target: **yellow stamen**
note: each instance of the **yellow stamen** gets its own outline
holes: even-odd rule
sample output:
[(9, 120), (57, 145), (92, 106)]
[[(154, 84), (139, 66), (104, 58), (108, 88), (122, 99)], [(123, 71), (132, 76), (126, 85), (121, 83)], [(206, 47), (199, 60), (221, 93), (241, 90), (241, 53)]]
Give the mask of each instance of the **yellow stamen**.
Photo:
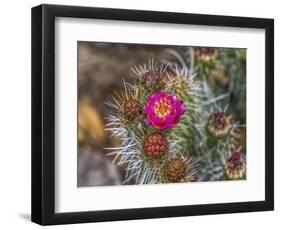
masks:
[(172, 112), (172, 107), (171, 102), (164, 97), (165, 98), (160, 99), (159, 102), (156, 102), (154, 108), (154, 113), (160, 118), (166, 117), (168, 115)]

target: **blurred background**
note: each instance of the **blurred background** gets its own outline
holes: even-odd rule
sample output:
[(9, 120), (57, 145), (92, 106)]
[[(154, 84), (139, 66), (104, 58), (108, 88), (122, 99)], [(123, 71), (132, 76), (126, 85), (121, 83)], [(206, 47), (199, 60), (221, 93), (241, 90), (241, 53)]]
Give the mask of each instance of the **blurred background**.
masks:
[[(89, 42), (78, 41), (78, 88), (79, 112), (78, 121), (79, 125), (78, 132), (78, 187), (88, 186), (111, 185), (121, 185), (124, 178), (124, 168), (112, 163), (113, 158), (106, 155), (105, 147), (116, 147), (120, 146), (120, 141), (116, 138), (110, 137), (110, 133), (105, 130), (105, 117), (114, 112), (105, 102), (110, 102), (114, 93), (113, 90), (117, 92), (123, 89), (123, 78), (128, 82), (132, 82), (136, 79), (130, 69), (133, 65), (146, 64), (151, 57), (158, 61), (165, 60), (174, 62), (177, 61), (176, 57), (167, 52), (168, 48), (172, 49), (185, 59), (187, 47), (181, 46), (148, 45)], [(234, 63), (237, 58), (235, 55), (235, 49), (227, 49), (234, 52), (229, 52), (222, 56), (227, 62), (225, 66), (218, 66), (213, 72), (208, 75), (208, 84), (219, 94), (223, 93), (232, 88), (231, 103), (230, 111), (236, 113), (243, 122), (246, 122), (245, 96), (246, 92), (246, 81), (245, 76), (237, 76), (233, 77), (231, 67), (239, 65)], [(226, 56), (234, 54), (233, 58)], [(237, 72), (235, 68), (233, 71)], [(245, 73), (240, 74), (245, 75)]]

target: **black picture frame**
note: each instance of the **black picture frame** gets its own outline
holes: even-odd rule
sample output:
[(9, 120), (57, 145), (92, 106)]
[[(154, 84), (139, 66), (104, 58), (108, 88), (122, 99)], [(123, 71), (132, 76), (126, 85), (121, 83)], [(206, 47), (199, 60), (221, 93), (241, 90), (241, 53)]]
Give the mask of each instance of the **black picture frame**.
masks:
[[(43, 225), (64, 224), (107, 221), (185, 216), (245, 212), (274, 210), (274, 204), (274, 20), (270, 19), (239, 17), (162, 12), (116, 9), (71, 6), (49, 5), (42, 5), (32, 8), (32, 206), (31, 210), (33, 222)], [(265, 164), (265, 201), (211, 204), (180, 206), (148, 208), (129, 209), (64, 213), (55, 213), (55, 49), (54, 45), (55, 29), (55, 17), (63, 17), (97, 19), (163, 23), (202, 25), (265, 29), (265, 78), (266, 102), (265, 109), (266, 125), (265, 129), (266, 133)]]

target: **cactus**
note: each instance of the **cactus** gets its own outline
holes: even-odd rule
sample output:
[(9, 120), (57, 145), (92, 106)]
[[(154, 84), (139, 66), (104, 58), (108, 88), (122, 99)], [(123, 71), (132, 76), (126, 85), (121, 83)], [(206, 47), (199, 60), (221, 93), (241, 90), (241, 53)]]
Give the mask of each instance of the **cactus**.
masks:
[[(106, 149), (112, 151), (107, 154), (115, 156), (113, 162), (123, 166), (126, 171), (125, 179), (122, 184), (150, 184), (207, 181), (230, 180), (242, 179), (246, 177), (246, 155), (244, 143), (241, 143), (241, 129), (246, 129), (246, 125), (240, 122), (239, 117), (245, 122), (244, 116), (239, 116), (234, 112), (245, 110), (245, 93), (238, 97), (235, 105), (231, 104), (233, 95), (238, 95), (236, 83), (242, 84), (242, 91), (245, 82), (234, 75), (239, 73), (240, 78), (245, 77), (244, 50), (234, 49), (202, 48), (186, 48), (186, 57), (182, 57), (179, 53), (171, 49), (167, 49), (167, 54), (171, 56), (174, 61), (158, 60), (158, 64), (152, 57), (146, 64), (131, 67), (131, 69), (135, 76), (135, 81), (131, 83), (124, 82), (124, 89), (122, 93), (117, 93), (112, 102), (106, 103), (117, 111), (107, 117), (107, 130), (114, 136), (120, 138), (121, 142), (120, 147)], [(215, 79), (224, 79), (221, 87), (213, 87), (214, 82), (207, 79), (219, 74), (222, 74)], [(225, 88), (225, 79), (231, 81)]]

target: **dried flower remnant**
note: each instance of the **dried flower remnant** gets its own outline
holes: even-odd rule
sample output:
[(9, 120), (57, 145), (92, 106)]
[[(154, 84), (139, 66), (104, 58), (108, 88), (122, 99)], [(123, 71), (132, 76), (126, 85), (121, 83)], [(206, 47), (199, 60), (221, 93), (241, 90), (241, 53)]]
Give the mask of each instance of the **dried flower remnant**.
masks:
[(150, 159), (160, 159), (164, 157), (167, 154), (168, 150), (168, 142), (165, 137), (159, 133), (153, 133), (146, 137), (146, 138), (143, 143), (143, 148), (145, 156), (146, 156)]
[(147, 123), (151, 126), (152, 126), (161, 130), (169, 128), (173, 128), (179, 123), (180, 119), (180, 117), (187, 111), (184, 107), (182, 99), (178, 99), (174, 96), (161, 91), (152, 95), (148, 97), (148, 102), (145, 108), (145, 112), (147, 116)]
[(235, 179), (233, 180), (241, 179), (243, 178), (246, 172), (246, 163), (240, 152), (234, 152), (227, 160), (225, 164), (225, 170), (226, 174), (229, 179)]
[(231, 120), (232, 122), (232, 115), (228, 115), (228, 117), (224, 112), (218, 111), (219, 112), (214, 112), (210, 115), (209, 120), (207, 125), (207, 129), (209, 133), (212, 137), (218, 138), (222, 138), (228, 135), (229, 132), (232, 127)]

